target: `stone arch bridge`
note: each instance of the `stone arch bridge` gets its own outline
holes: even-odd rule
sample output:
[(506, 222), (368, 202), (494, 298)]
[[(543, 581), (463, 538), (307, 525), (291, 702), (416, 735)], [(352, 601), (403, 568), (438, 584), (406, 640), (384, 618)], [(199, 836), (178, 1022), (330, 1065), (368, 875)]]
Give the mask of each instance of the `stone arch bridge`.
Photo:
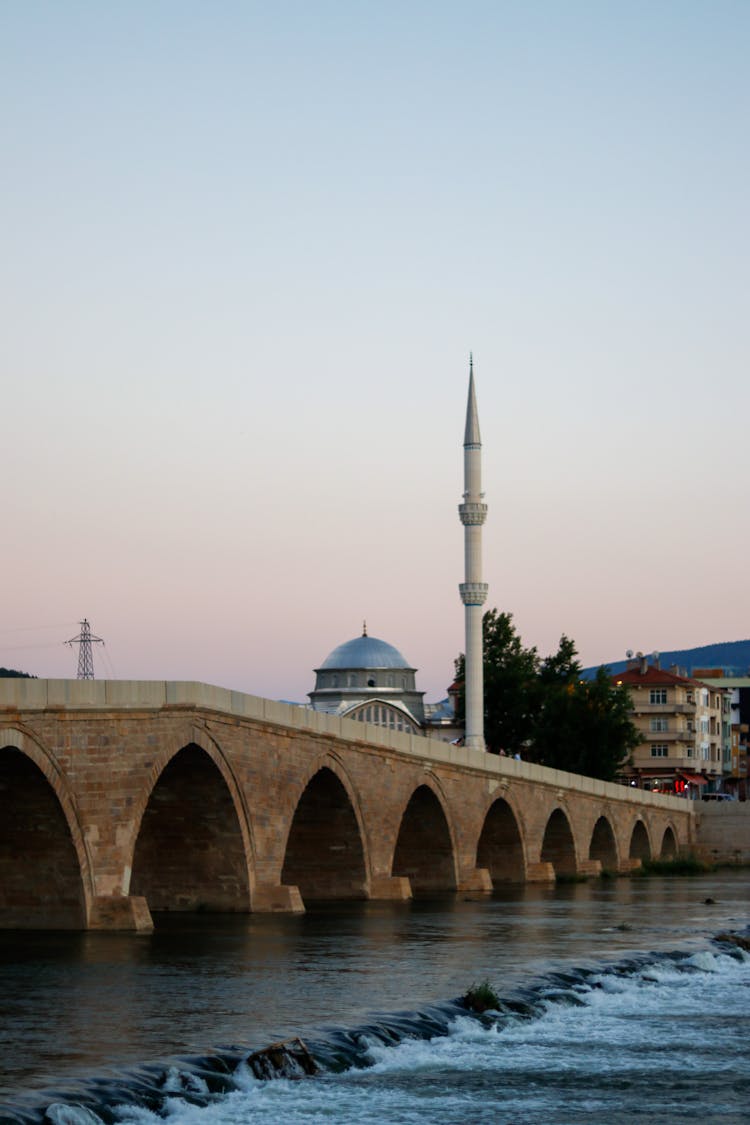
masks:
[(639, 791), (196, 683), (0, 679), (0, 927), (149, 929), (157, 911), (299, 911), (318, 899), (401, 898), (450, 890), (490, 892), (495, 884), (628, 871), (648, 857), (672, 856), (693, 846), (694, 820), (690, 802)]

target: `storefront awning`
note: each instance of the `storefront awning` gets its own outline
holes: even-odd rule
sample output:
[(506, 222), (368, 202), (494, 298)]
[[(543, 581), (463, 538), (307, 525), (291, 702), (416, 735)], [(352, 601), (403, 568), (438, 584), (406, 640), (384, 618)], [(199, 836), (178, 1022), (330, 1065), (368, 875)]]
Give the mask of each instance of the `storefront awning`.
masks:
[(700, 785), (707, 785), (709, 779), (700, 775), (682, 773), (681, 775), (683, 779), (691, 784)]

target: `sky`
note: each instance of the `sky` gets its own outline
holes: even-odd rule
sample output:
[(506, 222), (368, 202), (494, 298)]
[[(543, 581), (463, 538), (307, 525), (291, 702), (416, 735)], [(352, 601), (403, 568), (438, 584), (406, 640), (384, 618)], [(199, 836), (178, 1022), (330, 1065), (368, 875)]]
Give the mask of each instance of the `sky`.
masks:
[(750, 636), (748, 474), (750, 5), (744, 0), (490, 0), (352, 0), (59, 2), (0, 0), (0, 217), (2, 558), (0, 664), (47, 677), (75, 677), (78, 649), (64, 646), (84, 617), (105, 643), (93, 652), (97, 677), (198, 680), (276, 699), (304, 700), (327, 653), (366, 628), (403, 652), (428, 700), (443, 698), (463, 649), (462, 449), (469, 355), (473, 351), (489, 516), (483, 533), (488, 605), (511, 613), (523, 641), (546, 656), (568, 634), (586, 666), (623, 658), (626, 648), (661, 651)]

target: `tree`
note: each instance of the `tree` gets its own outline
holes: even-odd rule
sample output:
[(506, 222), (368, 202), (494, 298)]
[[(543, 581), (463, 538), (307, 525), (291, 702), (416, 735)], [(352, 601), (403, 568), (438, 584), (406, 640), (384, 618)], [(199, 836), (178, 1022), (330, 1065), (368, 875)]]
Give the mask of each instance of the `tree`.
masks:
[[(483, 653), (485, 708), (485, 739), (489, 750), (497, 754), (502, 750), (510, 754), (520, 752), (532, 735), (538, 703), (539, 686), (538, 681), (539, 661), (536, 648), (525, 649), (513, 625), (512, 615), (492, 609), (485, 613), (483, 619)], [(463, 721), (464, 695), (463, 689), (465, 658), (462, 653), (455, 663), (457, 681), (462, 685), (459, 698), (459, 718)]]
[(541, 764), (603, 780), (614, 780), (640, 739), (630, 717), (631, 701), (626, 688), (612, 684), (607, 668), (600, 667), (592, 680), (579, 680), (547, 687), (534, 736), (535, 757)]
[(563, 634), (560, 639), (558, 650), (555, 655), (547, 657), (541, 664), (539, 675), (541, 684), (545, 687), (566, 686), (579, 680), (582, 673), (582, 667), (577, 658), (577, 652), (574, 641)]
[[(515, 753), (544, 765), (605, 780), (614, 780), (640, 738), (630, 718), (631, 704), (627, 688), (612, 684), (607, 668), (600, 668), (592, 680), (584, 680), (574, 641), (563, 634), (556, 653), (540, 661), (536, 648), (525, 648), (514, 627), (511, 614), (490, 610), (483, 617), (483, 638), (485, 699), (485, 737), (489, 751)], [(463, 720), (463, 684), (465, 663), (463, 654), (456, 660), (456, 678), (462, 686), (459, 698), (459, 720)]]
[(577, 721), (576, 713), (578, 705), (577, 692), (582, 673), (582, 668), (577, 658), (575, 643), (563, 633), (560, 639), (557, 653), (544, 659), (540, 669), (540, 704), (534, 729), (533, 760), (557, 768), (568, 769), (575, 752)]

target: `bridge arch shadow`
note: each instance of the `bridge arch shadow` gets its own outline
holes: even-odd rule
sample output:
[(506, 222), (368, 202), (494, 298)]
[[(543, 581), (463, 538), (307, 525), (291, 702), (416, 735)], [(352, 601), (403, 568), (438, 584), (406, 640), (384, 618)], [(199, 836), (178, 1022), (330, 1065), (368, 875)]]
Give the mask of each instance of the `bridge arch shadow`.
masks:
[(659, 858), (665, 860), (671, 860), (676, 858), (678, 854), (678, 848), (674, 828), (669, 824), (665, 829), (663, 834), (661, 846), (659, 854)]
[[(82, 834), (71, 798), (61, 774), (49, 756), (30, 739), (17, 731), (3, 731), (0, 735), (0, 921), (0, 929), (85, 929), (91, 900), (90, 867)], [(12, 743), (3, 745), (4, 739), (12, 739)]]
[(368, 893), (367, 870), (359, 820), (347, 786), (330, 765), (324, 765), (316, 771), (305, 787), (297, 803), (288, 835), (281, 878), (281, 884), (297, 886), (305, 903), (333, 899), (364, 899)]
[(544, 834), (540, 858), (541, 862), (547, 862), (551, 864), (557, 877), (575, 875), (577, 871), (577, 864), (574, 838), (568, 817), (562, 808), (556, 807), (548, 819)]
[(521, 883), (525, 881), (526, 869), (523, 842), (517, 817), (508, 801), (503, 798), (497, 798), (490, 807), (485, 819), (477, 846), (476, 867), (489, 870), (493, 884), (504, 883)]
[(157, 777), (147, 798), (134, 848), (130, 894), (145, 897), (151, 911), (218, 912), (246, 912), (250, 910), (250, 875), (246, 851), (246, 841), (237, 807), (237, 795), (212, 755), (192, 741), (170, 756)]
[(611, 823), (605, 815), (600, 815), (594, 826), (591, 839), (588, 858), (592, 860), (600, 860), (602, 871), (614, 872), (618, 870), (618, 857), (616, 839)]
[(649, 861), (652, 857), (652, 851), (648, 831), (643, 821), (639, 818), (635, 823), (631, 835), (629, 849), (629, 858), (644, 861)]
[(412, 892), (415, 896), (456, 889), (457, 885), (454, 847), (449, 823), (441, 800), (429, 784), (420, 784), (412, 794), (402, 815), (396, 842), (392, 867), (392, 877), (409, 877)]

